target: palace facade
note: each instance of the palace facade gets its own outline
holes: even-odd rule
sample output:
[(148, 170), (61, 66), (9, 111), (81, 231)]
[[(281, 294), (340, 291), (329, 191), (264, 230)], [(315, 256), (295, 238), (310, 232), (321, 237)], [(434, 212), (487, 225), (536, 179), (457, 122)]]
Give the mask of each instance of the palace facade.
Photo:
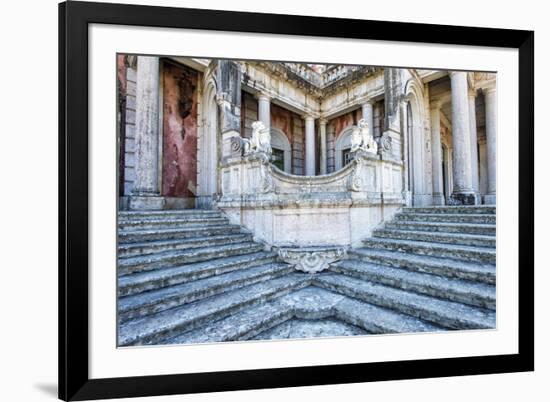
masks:
[(496, 73), (378, 67), (121, 55), (117, 59), (118, 96), (119, 196), (118, 239), (118, 345), (194, 343), (242, 340), (494, 328), (496, 301)]

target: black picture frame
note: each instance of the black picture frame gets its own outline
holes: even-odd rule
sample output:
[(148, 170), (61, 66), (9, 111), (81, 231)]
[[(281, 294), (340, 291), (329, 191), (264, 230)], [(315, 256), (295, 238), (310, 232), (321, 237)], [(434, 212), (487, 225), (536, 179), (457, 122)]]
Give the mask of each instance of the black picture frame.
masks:
[[(59, 4), (59, 398), (66, 400), (84, 400), (298, 386), (498, 373), (534, 371), (534, 32), (517, 30), (329, 18), (130, 5), (70, 1)], [(88, 322), (88, 263), (89, 259), (88, 212), (88, 25), (93, 23), (123, 25), (314, 36), (513, 48), (519, 51), (519, 196), (519, 334), (518, 354), (319, 366), (99, 379), (89, 379)]]

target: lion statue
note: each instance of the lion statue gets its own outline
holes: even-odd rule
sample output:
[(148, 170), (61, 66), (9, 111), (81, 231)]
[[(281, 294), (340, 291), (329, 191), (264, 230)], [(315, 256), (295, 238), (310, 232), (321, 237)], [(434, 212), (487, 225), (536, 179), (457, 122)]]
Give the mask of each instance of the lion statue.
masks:
[(244, 150), (243, 148), (244, 155), (255, 153), (265, 153), (271, 155), (272, 151), (271, 144), (271, 139), (270, 130), (266, 128), (264, 124), (260, 121), (257, 121), (252, 124), (252, 135), (250, 139), (244, 139)]
[(362, 119), (358, 121), (358, 126), (353, 129), (351, 136), (351, 152), (355, 152), (361, 150), (370, 153), (377, 154), (377, 144), (372, 135), (368, 124), (366, 120)]

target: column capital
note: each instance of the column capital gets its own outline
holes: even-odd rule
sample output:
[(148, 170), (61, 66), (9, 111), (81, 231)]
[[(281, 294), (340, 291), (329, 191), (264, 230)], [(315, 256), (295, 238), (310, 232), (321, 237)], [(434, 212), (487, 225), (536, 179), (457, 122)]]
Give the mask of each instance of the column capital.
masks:
[(305, 113), (300, 116), (306, 121), (314, 121), (315, 119), (315, 117), (311, 114)]
[(443, 102), (441, 100), (437, 99), (435, 100), (431, 100), (429, 104), (430, 110), (440, 110)]
[(454, 77), (461, 76), (467, 77), (467, 72), (463, 71), (459, 71), (452, 70), (448, 71), (448, 75), (452, 78)]
[(481, 89), (484, 95), (486, 95), (491, 94), (496, 92), (496, 86), (490, 86), (482, 88)]
[(324, 117), (320, 117), (319, 120), (318, 119), (320, 125), (326, 125), (328, 123), (328, 119)]
[(259, 91), (254, 95), (257, 100), (270, 101), (273, 97), (268, 92), (264, 91)]
[(362, 105), (369, 105), (373, 106), (375, 102), (374, 98), (373, 97), (369, 97), (365, 99), (362, 103)]
[(471, 97), (475, 98), (477, 95), (477, 91), (475, 89), (471, 88), (469, 88), (468, 92), (468, 96)]

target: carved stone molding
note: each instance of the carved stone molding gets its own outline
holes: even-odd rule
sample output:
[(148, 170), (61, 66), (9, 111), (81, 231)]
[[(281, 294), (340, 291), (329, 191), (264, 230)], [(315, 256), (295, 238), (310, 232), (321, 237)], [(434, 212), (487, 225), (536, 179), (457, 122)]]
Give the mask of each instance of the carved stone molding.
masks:
[(235, 136), (230, 138), (230, 147), (231, 155), (234, 156), (241, 156), (243, 152), (243, 139), (239, 136)]
[(380, 137), (380, 150), (383, 151), (387, 152), (391, 152), (392, 148), (392, 139), (391, 137), (387, 135), (382, 135), (384, 136)]
[(328, 246), (326, 247), (313, 247), (291, 248), (281, 248), (278, 252), (279, 258), (283, 261), (294, 266), (296, 270), (312, 274), (317, 273), (329, 268), (330, 264), (347, 257), (347, 251), (346, 247), (336, 246)]
[(351, 191), (357, 192), (362, 190), (363, 186), (363, 182), (362, 173), (364, 161), (362, 157), (356, 157), (354, 164), (354, 169), (352, 173), (348, 178), (347, 189)]

